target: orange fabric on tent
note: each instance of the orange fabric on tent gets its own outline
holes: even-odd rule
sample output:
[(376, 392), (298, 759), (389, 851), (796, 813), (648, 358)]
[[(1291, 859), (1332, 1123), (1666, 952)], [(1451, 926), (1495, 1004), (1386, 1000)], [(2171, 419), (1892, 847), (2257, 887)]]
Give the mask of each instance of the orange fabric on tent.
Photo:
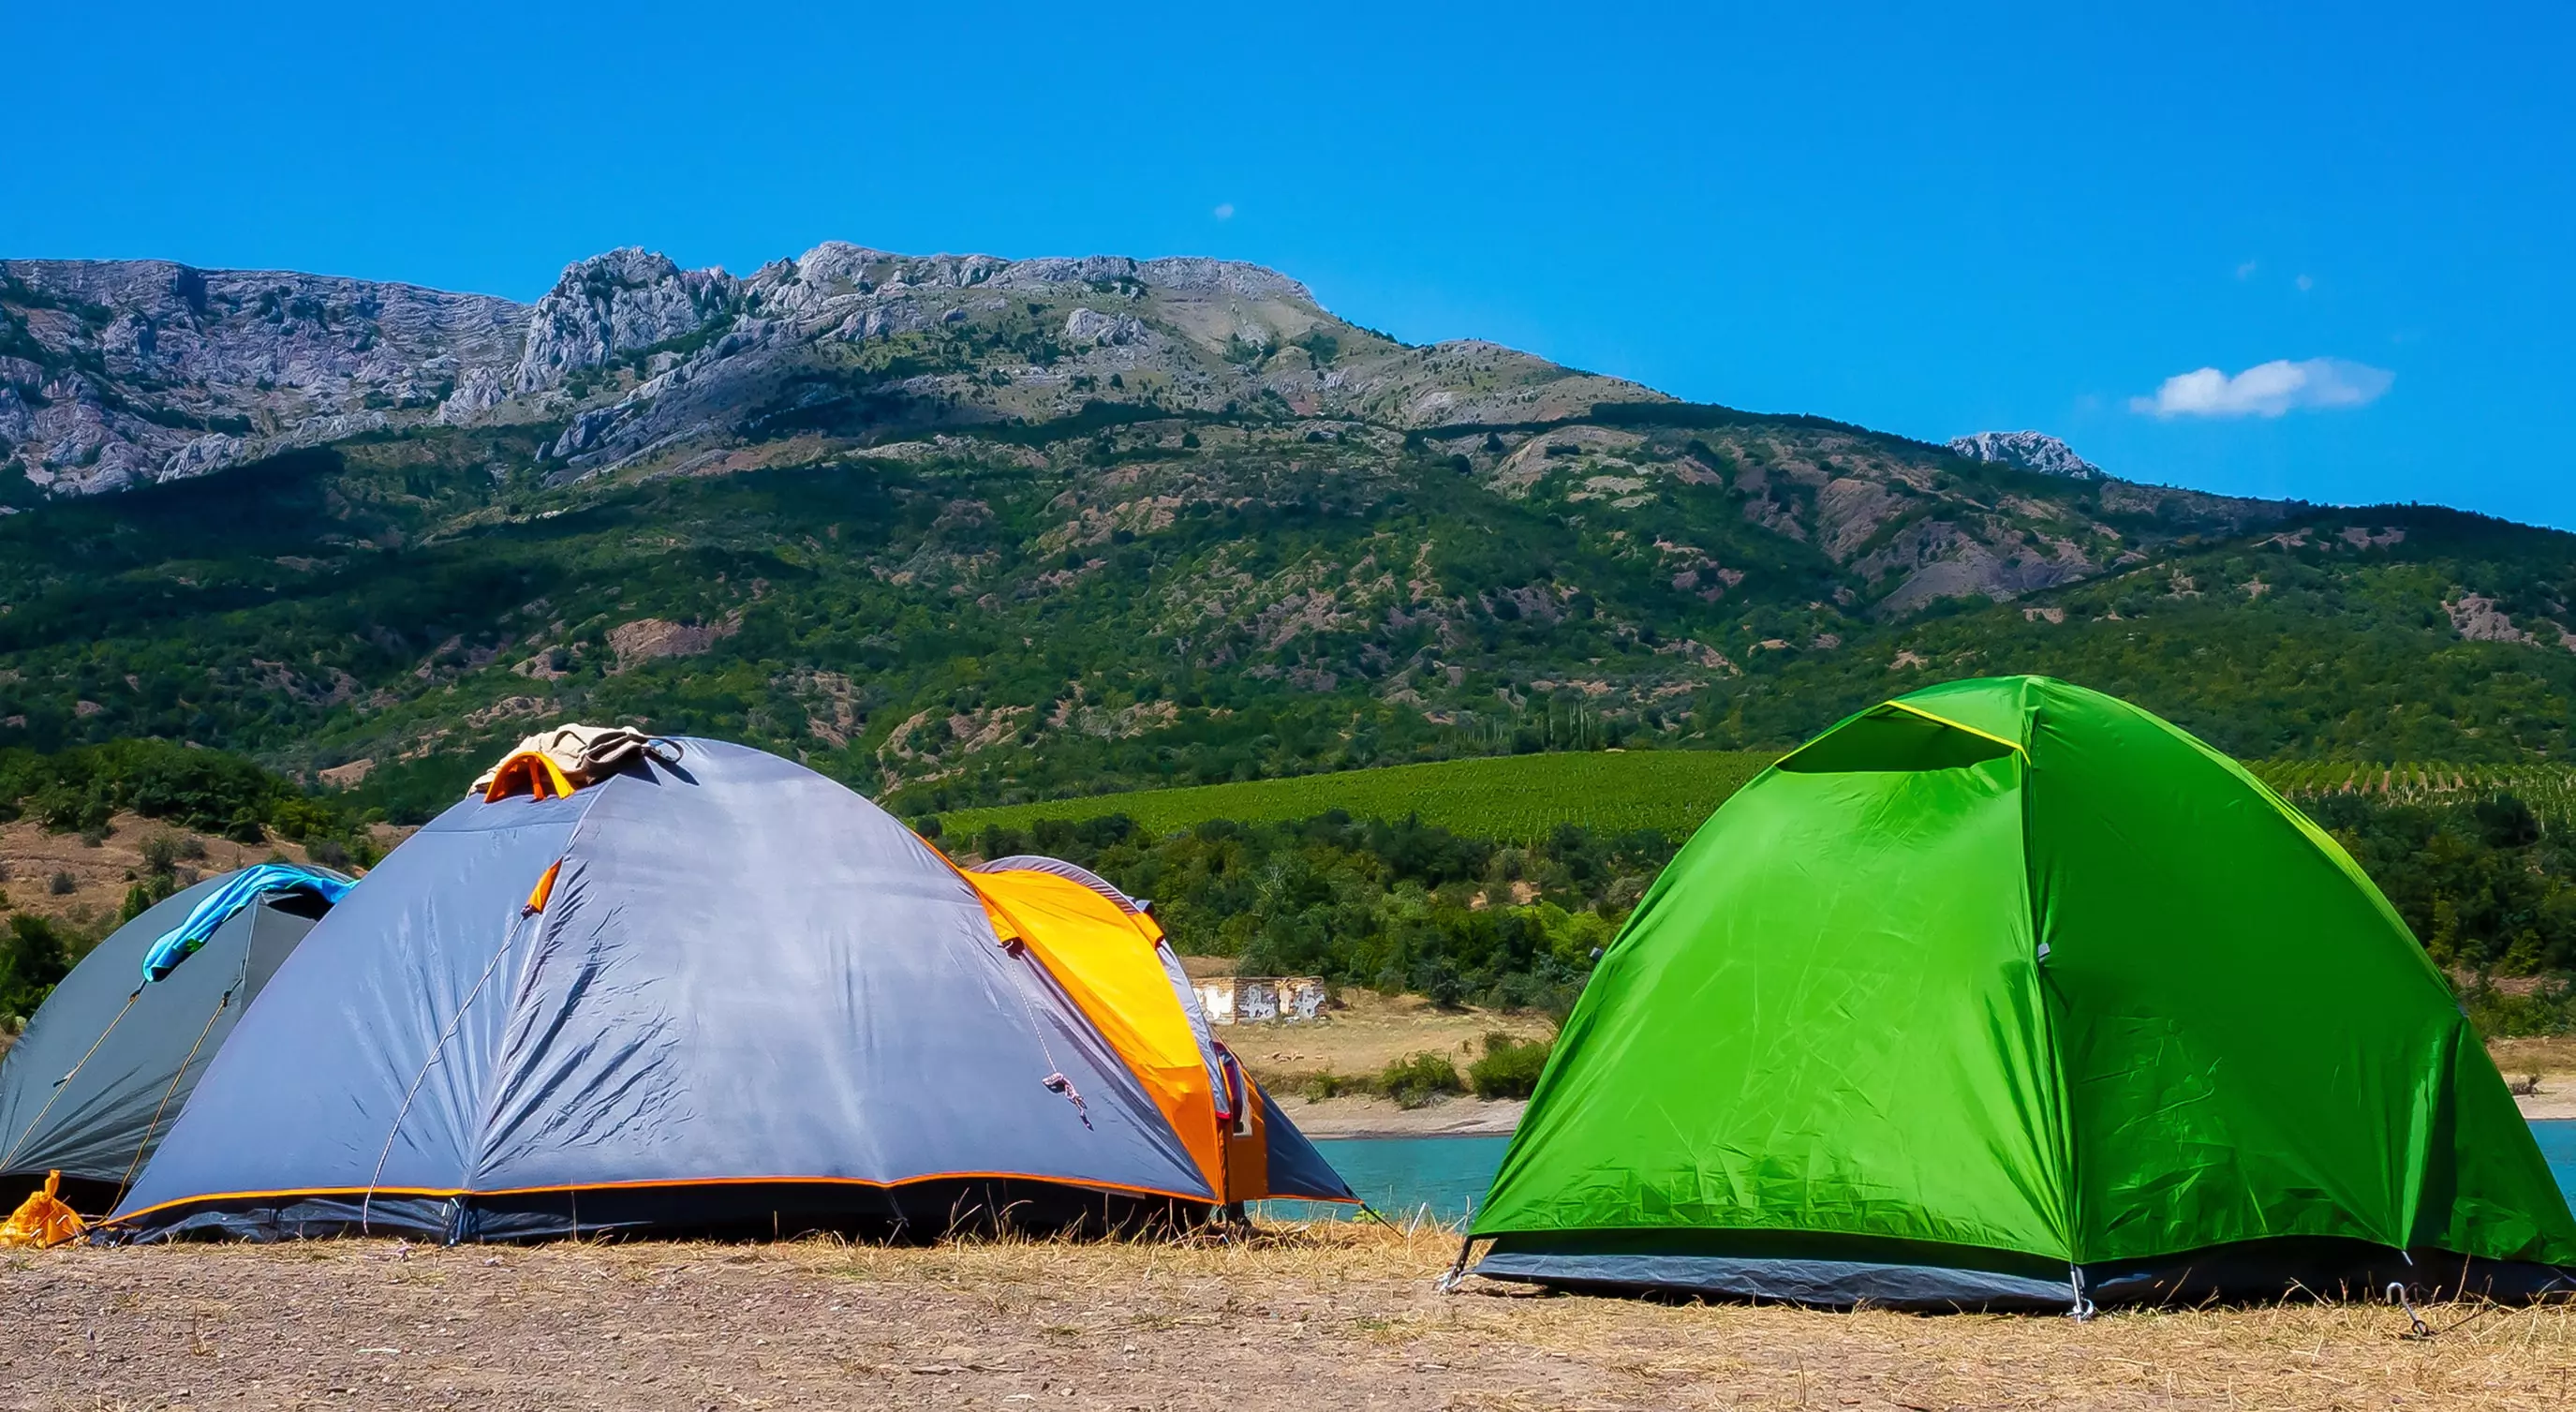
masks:
[(1268, 1167), (1267, 1118), (1263, 1096), (1248, 1080), (1243, 1086), (1242, 1109), (1229, 1129), (1232, 1139), (1226, 1143), (1227, 1190), (1253, 1196), (1265, 1195), (1269, 1192)]
[(543, 800), (551, 793), (556, 797), (568, 797), (577, 788), (554, 760), (541, 752), (523, 751), (510, 756), (497, 767), (485, 793), (486, 802), (496, 802), (515, 793), (524, 792)]
[(535, 915), (543, 912), (550, 899), (562, 868), (562, 860), (558, 859), (540, 878), (523, 905), (523, 915)]
[(962, 873), (978, 892), (1001, 935), (1024, 942), (1128, 1064), (1169, 1121), (1213, 1188), (1227, 1202), (1261, 1196), (1262, 1192), (1234, 1190), (1227, 1179), (1229, 1165), (1207, 1061), (1157, 950), (1162, 933), (1152, 918), (1131, 913), (1079, 882), (1052, 873), (1016, 870)]
[(77, 1239), (86, 1231), (85, 1222), (58, 1196), (61, 1173), (50, 1172), (41, 1189), (31, 1194), (0, 1226), (0, 1248), (23, 1247), (47, 1248)]

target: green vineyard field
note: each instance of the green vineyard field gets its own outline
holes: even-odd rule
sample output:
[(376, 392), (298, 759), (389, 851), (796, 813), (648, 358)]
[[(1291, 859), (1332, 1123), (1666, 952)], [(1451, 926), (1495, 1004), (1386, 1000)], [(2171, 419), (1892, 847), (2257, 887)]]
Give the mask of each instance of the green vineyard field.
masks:
[[(1149, 834), (1169, 834), (1215, 818), (1254, 823), (1296, 820), (1339, 809), (1355, 817), (1402, 818), (1409, 814), (1467, 836), (1528, 841), (1569, 823), (1611, 833), (1648, 828), (1679, 839), (1697, 828), (1718, 805), (1777, 757), (1769, 752), (1611, 751), (1480, 758), (1258, 781), (1112, 794), (959, 812), (942, 817), (944, 835), (961, 842), (993, 825), (1025, 831), (1040, 820), (1079, 821), (1123, 813)], [(2556, 764), (2357, 763), (2275, 759), (2249, 763), (2254, 774), (2293, 803), (2351, 794), (2388, 804), (2450, 804), (2511, 792), (2553, 829), (2576, 820), (2576, 766)]]
[(961, 812), (942, 817), (944, 835), (961, 841), (992, 825), (1025, 830), (1041, 819), (1075, 821), (1123, 813), (1149, 834), (1169, 834), (1212, 819), (1265, 822), (1303, 819), (1338, 809), (1356, 817), (1399, 819), (1411, 815), (1466, 836), (1529, 841), (1569, 823), (1611, 833), (1645, 829), (1681, 837), (1696, 829), (1719, 804), (1777, 757), (1769, 752), (1609, 751), (1478, 758), (1287, 778), (1105, 795)]
[(2249, 763), (2249, 769), (2283, 797), (2299, 802), (2335, 795), (2358, 795), (2384, 804), (2458, 804), (2506, 793), (2518, 797), (2552, 829), (2576, 820), (2576, 765), (2554, 763), (2468, 764), (2437, 762), (2378, 764), (2292, 760)]

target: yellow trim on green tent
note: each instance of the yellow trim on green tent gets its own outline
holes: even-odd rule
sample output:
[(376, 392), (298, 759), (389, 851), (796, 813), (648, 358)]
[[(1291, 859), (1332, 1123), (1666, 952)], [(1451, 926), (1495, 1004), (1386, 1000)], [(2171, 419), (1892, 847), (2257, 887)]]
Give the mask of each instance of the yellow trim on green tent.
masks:
[(2027, 751), (2022, 744), (1999, 735), (1951, 719), (1900, 700), (1891, 700), (1881, 704), (1887, 707), (1898, 709), (1958, 731), (2003, 745), (2027, 758)]

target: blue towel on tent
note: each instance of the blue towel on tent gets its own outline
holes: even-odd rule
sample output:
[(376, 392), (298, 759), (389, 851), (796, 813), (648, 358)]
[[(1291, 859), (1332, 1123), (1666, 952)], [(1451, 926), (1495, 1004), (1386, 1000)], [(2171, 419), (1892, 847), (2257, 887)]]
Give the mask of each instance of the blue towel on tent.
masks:
[(225, 883), (198, 903), (180, 925), (163, 934), (147, 951), (142, 965), (146, 982), (162, 980), (239, 911), (267, 897), (307, 891), (335, 905), (356, 883), (336, 873), (291, 864), (262, 863), (233, 874)]

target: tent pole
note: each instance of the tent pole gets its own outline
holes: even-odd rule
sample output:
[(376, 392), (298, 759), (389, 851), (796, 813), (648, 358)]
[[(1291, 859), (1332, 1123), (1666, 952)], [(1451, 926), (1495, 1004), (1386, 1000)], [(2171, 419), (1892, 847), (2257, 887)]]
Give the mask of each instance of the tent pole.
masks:
[(1471, 1256), (1475, 1238), (1470, 1234), (1462, 1239), (1461, 1248), (1452, 1266), (1438, 1280), (1435, 1287), (1443, 1294), (1454, 1293), (1462, 1285)]

